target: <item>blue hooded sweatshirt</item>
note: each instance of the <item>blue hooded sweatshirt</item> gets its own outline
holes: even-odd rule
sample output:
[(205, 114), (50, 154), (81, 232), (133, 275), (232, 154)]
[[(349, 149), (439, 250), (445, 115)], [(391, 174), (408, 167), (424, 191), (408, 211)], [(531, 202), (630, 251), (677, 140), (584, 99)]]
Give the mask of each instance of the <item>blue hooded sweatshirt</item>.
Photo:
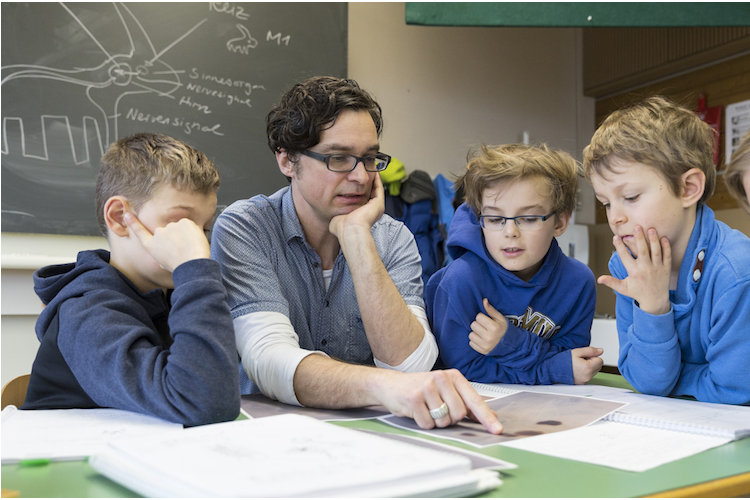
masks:
[[(535, 384), (574, 383), (570, 349), (588, 346), (595, 307), (595, 283), (593, 273), (586, 265), (564, 255), (554, 238), (540, 269), (527, 283), (494, 261), (487, 250), (477, 217), (465, 203), (456, 210), (448, 240), (448, 249), (455, 260), (432, 276), (425, 289), (425, 300), (428, 316), (439, 346), (441, 363), (445, 367), (459, 369), (469, 380), (478, 382)], [(486, 313), (482, 304), (483, 298), (508, 318), (508, 330), (498, 344), (487, 356), (469, 347), (470, 326), (479, 312)]]
[(109, 251), (80, 251), (76, 263), (44, 267), (34, 274), (35, 291), (46, 305), (36, 324), (36, 333), (41, 343), (32, 368), (24, 409), (86, 408), (109, 407), (144, 413), (187, 425), (196, 425), (232, 420), (238, 415), (240, 402), (236, 349), (232, 321), (218, 263), (209, 259), (196, 259), (177, 266), (172, 275), (175, 288), (167, 297), (160, 288), (144, 293), (109, 263)]
[[(743, 234), (716, 220), (712, 209), (702, 204), (697, 208), (696, 221), (680, 269), (676, 290), (670, 290), (671, 310), (663, 315), (652, 315), (640, 309), (632, 298), (618, 294), (616, 300), (616, 317), (620, 349), (618, 364), (620, 371), (629, 383), (640, 392), (657, 395), (692, 396), (701, 401), (719, 403), (750, 404), (750, 240)], [(627, 278), (627, 272), (616, 252), (610, 260), (609, 267), (613, 276), (619, 279)]]

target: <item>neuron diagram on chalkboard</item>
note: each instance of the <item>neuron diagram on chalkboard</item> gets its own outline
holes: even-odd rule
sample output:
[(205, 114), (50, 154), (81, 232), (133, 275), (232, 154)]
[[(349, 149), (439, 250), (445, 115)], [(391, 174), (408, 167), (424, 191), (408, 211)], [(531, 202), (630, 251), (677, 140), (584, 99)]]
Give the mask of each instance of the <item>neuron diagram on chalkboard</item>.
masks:
[(223, 178), (218, 202), (221, 206), (259, 193), (270, 194), (288, 182), (279, 172), (265, 138), (265, 115), (286, 89), (299, 80), (319, 74), (346, 76), (346, 3), (10, 3), (2, 3), (2, 231), (92, 235), (99, 234), (94, 211), (94, 189), (99, 160), (111, 142), (136, 132), (158, 132), (176, 137), (207, 154), (216, 164)]

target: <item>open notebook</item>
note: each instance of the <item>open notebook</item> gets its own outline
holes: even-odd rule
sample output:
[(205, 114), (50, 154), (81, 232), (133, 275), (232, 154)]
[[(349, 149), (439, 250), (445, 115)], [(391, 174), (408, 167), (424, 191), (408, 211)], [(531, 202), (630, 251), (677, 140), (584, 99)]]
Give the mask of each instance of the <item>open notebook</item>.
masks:
[(503, 443), (504, 446), (631, 471), (643, 471), (740, 439), (750, 436), (750, 407), (708, 403), (671, 398), (639, 394), (626, 390), (593, 385), (577, 386), (556, 385), (548, 386), (528, 386), (508, 384), (474, 384), (478, 392), (485, 395), (512, 394), (521, 391), (555, 393), (604, 398), (628, 404), (592, 425), (555, 434), (533, 437), (515, 442)]
[[(702, 435), (726, 439), (735, 440), (750, 436), (750, 407), (746, 406), (719, 404), (640, 394), (625, 390), (614, 392), (609, 388), (601, 388), (607, 392), (607, 399), (627, 403), (627, 405), (607, 415), (602, 419), (614, 422)], [(523, 391), (544, 392), (554, 392), (564, 394), (573, 394), (577, 391), (576, 386), (555, 385), (549, 386), (528, 386), (508, 384), (474, 384), (479, 392), (509, 394)]]
[(474, 495), (499, 486), (501, 482), (497, 472), (484, 469), (472, 470), (470, 459), (455, 454), (428, 449), (320, 421), (306, 416), (288, 414), (263, 418), (216, 424), (186, 429), (178, 435), (111, 441), (103, 451), (88, 460), (95, 470), (141, 495), (153, 497), (352, 497), (461, 496)]

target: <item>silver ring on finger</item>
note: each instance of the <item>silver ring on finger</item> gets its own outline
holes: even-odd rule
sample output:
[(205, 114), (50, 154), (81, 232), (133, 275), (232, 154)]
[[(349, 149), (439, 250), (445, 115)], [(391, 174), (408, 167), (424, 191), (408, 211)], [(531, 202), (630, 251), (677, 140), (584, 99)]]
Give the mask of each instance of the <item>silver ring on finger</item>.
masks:
[(448, 404), (444, 402), (439, 408), (429, 410), (430, 415), (435, 421), (446, 416), (450, 413), (447, 405)]

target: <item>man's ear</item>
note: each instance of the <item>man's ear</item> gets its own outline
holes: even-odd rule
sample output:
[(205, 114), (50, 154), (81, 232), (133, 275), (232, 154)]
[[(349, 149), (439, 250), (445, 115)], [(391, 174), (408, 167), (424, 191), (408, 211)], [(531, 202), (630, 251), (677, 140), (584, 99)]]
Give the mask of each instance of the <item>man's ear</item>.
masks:
[(104, 206), (104, 218), (107, 226), (110, 232), (120, 237), (126, 237), (130, 234), (126, 223), (124, 219), (124, 214), (130, 210), (127, 200), (121, 196), (113, 196), (107, 200)]
[(557, 237), (561, 236), (566, 230), (568, 226), (571, 217), (571, 213), (564, 212), (562, 213), (556, 214), (556, 222), (554, 236)]
[(682, 189), (681, 199), (685, 208), (697, 204), (703, 195), (705, 190), (705, 186), (706, 180), (705, 173), (698, 168), (692, 168), (681, 175)]
[(290, 179), (295, 177), (295, 173), (294, 164), (285, 150), (280, 150), (275, 153), (278, 165), (283, 175)]

